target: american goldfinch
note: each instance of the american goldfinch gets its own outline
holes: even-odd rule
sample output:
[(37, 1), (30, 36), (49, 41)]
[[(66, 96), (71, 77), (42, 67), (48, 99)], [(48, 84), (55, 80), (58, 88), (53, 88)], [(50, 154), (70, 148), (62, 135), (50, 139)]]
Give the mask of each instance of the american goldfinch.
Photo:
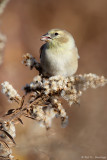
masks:
[(64, 30), (58, 29), (53, 29), (49, 31), (47, 31), (49, 32), (42, 36), (41, 40), (46, 42), (45, 43), (45, 44), (41, 46), (40, 51), (40, 62), (42, 69), (42, 74), (45, 76), (54, 76), (58, 75), (65, 76), (65, 77), (73, 75), (77, 70), (78, 66), (78, 59), (79, 57), (77, 47), (76, 47), (74, 39), (71, 34)]

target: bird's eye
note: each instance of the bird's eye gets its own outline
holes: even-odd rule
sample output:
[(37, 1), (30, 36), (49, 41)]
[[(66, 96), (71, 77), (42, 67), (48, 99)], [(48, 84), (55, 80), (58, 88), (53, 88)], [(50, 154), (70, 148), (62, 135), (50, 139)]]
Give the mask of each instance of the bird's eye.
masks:
[(59, 34), (56, 32), (55, 35), (56, 36)]

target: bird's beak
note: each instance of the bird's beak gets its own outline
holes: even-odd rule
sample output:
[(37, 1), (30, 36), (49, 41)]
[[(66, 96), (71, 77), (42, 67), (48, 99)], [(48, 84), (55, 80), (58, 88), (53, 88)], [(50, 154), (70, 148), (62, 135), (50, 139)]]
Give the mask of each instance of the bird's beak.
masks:
[(51, 38), (49, 34), (46, 34), (42, 36), (40, 40), (42, 41), (46, 41), (47, 42), (51, 40)]

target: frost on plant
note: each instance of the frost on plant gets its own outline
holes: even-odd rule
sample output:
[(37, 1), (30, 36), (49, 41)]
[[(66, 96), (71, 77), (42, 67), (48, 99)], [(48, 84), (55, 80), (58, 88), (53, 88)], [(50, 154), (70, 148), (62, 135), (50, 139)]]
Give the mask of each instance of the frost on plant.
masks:
[(103, 86), (107, 83), (107, 79), (103, 76), (98, 76), (95, 74), (90, 73), (88, 74), (81, 75), (76, 75), (69, 77), (55, 76), (47, 78), (48, 77), (43, 77), (41, 68), (40, 63), (38, 63), (32, 55), (28, 54), (27, 53), (24, 57), (23, 63), (27, 66), (31, 68), (35, 68), (39, 71), (39, 75), (35, 76), (33, 80), (30, 84), (26, 84), (23, 88), (25, 93), (23, 97), (21, 97), (13, 87), (7, 81), (3, 83), (2, 84), (2, 93), (6, 95), (11, 102), (15, 101), (18, 105), (19, 106), (15, 109), (11, 109), (7, 111), (7, 113), (1, 117), (0, 124), (0, 154), (3, 157), (10, 159), (13, 159), (11, 147), (15, 145), (15, 143), (14, 139), (16, 135), (15, 128), (15, 126), (18, 122), (23, 123), (22, 119), (24, 117), (32, 119), (36, 121), (40, 124), (41, 127), (46, 127), (46, 129), (48, 129), (52, 126), (52, 122), (53, 118), (60, 118), (61, 120), (61, 126), (65, 128), (68, 123), (68, 116), (64, 107), (61, 102), (61, 98), (66, 100), (69, 104), (70, 106), (75, 103), (79, 103), (81, 94), (82, 95), (83, 91), (87, 90), (90, 86), (90, 88), (95, 88)]

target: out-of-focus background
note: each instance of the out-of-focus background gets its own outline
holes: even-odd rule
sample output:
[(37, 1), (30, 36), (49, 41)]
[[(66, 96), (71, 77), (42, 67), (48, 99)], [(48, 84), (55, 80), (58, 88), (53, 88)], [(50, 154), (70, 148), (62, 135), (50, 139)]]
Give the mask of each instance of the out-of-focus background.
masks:
[[(43, 44), (40, 40), (41, 35), (45, 33), (50, 29), (55, 28), (59, 28), (64, 29), (72, 33), (79, 51), (80, 56), (78, 74), (91, 73), (95, 73), (107, 77), (107, 0), (65, 0), (67, 1), (61, 0), (20, 0), (10, 0), (4, 12), (0, 18), (0, 30), (7, 36), (7, 40), (3, 57), (3, 62), (0, 66), (0, 83), (4, 81), (9, 81), (20, 94), (23, 95), (22, 87), (27, 83), (31, 82), (34, 76), (38, 74), (35, 70), (31, 71), (21, 63), (23, 54), (30, 53), (39, 61), (39, 47)], [(107, 85), (104, 88), (90, 89), (84, 93), (81, 98), (80, 105), (74, 105), (70, 108), (64, 101), (64, 106), (69, 116), (69, 125), (65, 128), (61, 128), (59, 119), (55, 119), (50, 130), (46, 132), (45, 128), (40, 128), (37, 123), (28, 119), (24, 119), (24, 126), (18, 125), (16, 135), (17, 133), (16, 143), (18, 144), (14, 150), (15, 157), (21, 160), (30, 160), (28, 159), (37, 160), (79, 160), (96, 159), (95, 156), (100, 157), (101, 160), (105, 157), (107, 160), (107, 89)], [(15, 104), (9, 104), (6, 97), (0, 93), (0, 115), (2, 115), (7, 109), (15, 107)]]

